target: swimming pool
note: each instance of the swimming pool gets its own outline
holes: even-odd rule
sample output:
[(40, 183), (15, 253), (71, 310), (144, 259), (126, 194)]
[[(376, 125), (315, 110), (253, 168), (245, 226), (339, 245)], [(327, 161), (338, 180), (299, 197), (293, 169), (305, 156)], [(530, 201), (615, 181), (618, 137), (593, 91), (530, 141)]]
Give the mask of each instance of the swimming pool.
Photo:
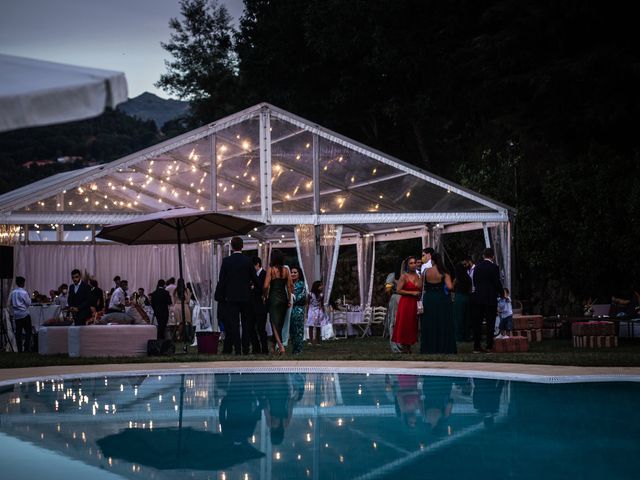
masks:
[(130, 375), (51, 379), (0, 386), (0, 462), (4, 479), (134, 478), (149, 479), (185, 478), (230, 480), (320, 478), (360, 479), (373, 478), (638, 478), (640, 453), (640, 383), (627, 381), (578, 383), (556, 383), (557, 379), (547, 378), (541, 383), (512, 376), (423, 376), (396, 369), (384, 374), (305, 369), (265, 373), (229, 372), (176, 374), (159, 372)]

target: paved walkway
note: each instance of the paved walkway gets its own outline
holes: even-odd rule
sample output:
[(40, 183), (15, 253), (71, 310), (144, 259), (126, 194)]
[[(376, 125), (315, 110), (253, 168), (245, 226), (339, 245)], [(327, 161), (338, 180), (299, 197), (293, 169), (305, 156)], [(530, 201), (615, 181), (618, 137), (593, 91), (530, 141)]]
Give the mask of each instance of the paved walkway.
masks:
[(79, 375), (136, 372), (167, 370), (174, 372), (199, 370), (242, 369), (266, 369), (295, 367), (331, 369), (336, 368), (370, 369), (372, 372), (379, 369), (425, 369), (448, 370), (460, 372), (479, 373), (495, 372), (509, 374), (539, 375), (549, 377), (592, 376), (634, 376), (640, 379), (640, 367), (588, 367), (566, 366), (532, 365), (505, 363), (438, 362), (396, 361), (392, 362), (376, 361), (266, 361), (236, 362), (165, 363), (142, 363), (91, 365), (57, 366), (0, 369), (0, 383), (16, 380), (54, 377), (64, 375)]

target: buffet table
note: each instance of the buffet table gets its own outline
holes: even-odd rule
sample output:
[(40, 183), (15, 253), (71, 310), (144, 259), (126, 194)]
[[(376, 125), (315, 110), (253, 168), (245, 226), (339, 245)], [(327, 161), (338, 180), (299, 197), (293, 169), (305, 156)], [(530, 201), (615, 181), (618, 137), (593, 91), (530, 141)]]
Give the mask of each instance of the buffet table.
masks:
[(29, 307), (29, 313), (31, 318), (32, 326), (37, 333), (44, 322), (53, 318), (58, 319), (60, 315), (61, 309), (60, 305), (52, 304), (34, 304)]

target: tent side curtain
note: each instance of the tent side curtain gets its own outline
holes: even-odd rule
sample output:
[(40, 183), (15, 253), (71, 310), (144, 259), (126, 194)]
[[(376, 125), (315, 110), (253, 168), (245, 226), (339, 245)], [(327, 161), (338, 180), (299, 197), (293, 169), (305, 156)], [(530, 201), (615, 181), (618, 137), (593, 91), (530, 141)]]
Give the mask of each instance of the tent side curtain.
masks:
[(511, 289), (511, 250), (510, 227), (510, 223), (502, 223), (488, 229), (491, 237), (491, 244), (494, 250), (496, 263), (500, 267), (501, 280), (504, 287)]
[[(96, 279), (102, 289), (108, 291), (113, 285), (113, 277), (117, 275), (128, 281), (131, 293), (141, 287), (148, 293), (154, 290), (159, 279), (178, 277), (177, 247), (173, 245), (143, 246), (111, 245), (35, 245), (18, 245), (14, 247), (14, 261), (16, 274), (26, 277), (29, 291), (37, 290), (44, 294), (56, 289), (63, 283), (70, 284), (70, 271), (77, 268), (87, 275)], [(212, 282), (212, 273), (211, 260), (211, 246), (209, 242), (203, 242), (183, 246), (186, 277), (185, 281), (191, 283), (198, 302), (203, 306), (210, 306)]]
[(323, 225), (320, 243), (321, 247), (321, 276), (324, 286), (324, 302), (328, 305), (330, 300), (337, 264), (338, 255), (343, 227), (340, 225)]
[(311, 286), (317, 277), (317, 273), (315, 269), (316, 243), (315, 238), (315, 229), (314, 225), (297, 225), (294, 232), (299, 263), (302, 269), (303, 274), (308, 293), (310, 290)]
[(357, 244), (358, 276), (360, 296), (360, 304), (363, 309), (370, 306), (372, 302), (373, 284), (375, 269), (375, 237), (370, 234), (359, 237)]

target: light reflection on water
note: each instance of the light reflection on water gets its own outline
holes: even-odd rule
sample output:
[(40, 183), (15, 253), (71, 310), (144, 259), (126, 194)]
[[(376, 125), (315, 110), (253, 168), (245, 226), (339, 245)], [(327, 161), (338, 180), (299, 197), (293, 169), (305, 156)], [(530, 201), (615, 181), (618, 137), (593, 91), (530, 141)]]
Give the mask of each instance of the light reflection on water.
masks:
[[(20, 440), (50, 452), (31, 461), (51, 462), (50, 453), (56, 454), (55, 471), (64, 474), (65, 458), (70, 469), (80, 461), (101, 475), (108, 473), (127, 478), (176, 478), (176, 469), (189, 471), (189, 479), (341, 478), (404, 478), (449, 477), (502, 478), (506, 476), (533, 477), (634, 478), (638, 467), (639, 442), (627, 440), (640, 438), (640, 417), (635, 402), (640, 392), (640, 385), (632, 383), (549, 385), (482, 379), (394, 375), (318, 373), (243, 374), (163, 374), (68, 380), (49, 380), (4, 387), (0, 392), (0, 434), (0, 465), (12, 460), (6, 446)], [(26, 469), (14, 468), (11, 479), (28, 478)]]

